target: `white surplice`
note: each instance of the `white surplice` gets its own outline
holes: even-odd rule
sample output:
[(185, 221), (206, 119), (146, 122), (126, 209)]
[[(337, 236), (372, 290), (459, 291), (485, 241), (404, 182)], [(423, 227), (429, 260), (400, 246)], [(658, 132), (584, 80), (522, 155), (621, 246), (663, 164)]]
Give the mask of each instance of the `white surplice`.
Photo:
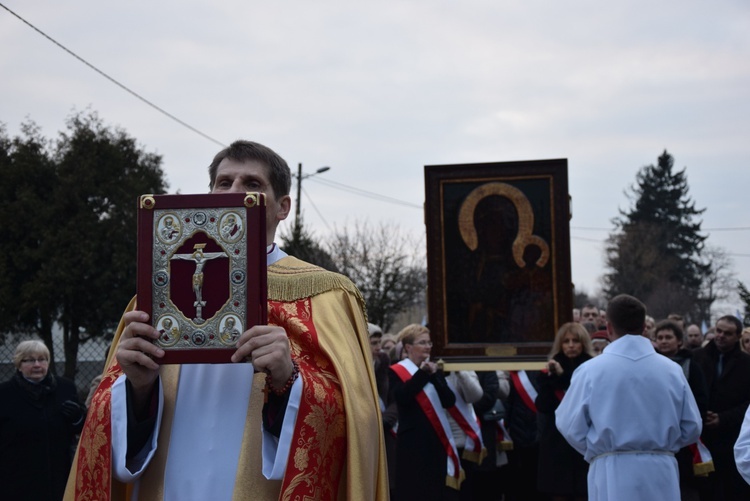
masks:
[[(164, 500), (230, 500), (232, 496), (253, 378), (253, 364), (184, 364), (181, 368), (164, 481)], [(125, 459), (127, 448), (127, 415), (124, 374), (114, 383), (111, 396), (112, 406), (112, 444), (113, 474), (118, 480), (128, 483), (135, 482), (133, 500), (138, 496), (138, 480), (155, 454), (163, 404), (163, 393), (160, 380), (159, 403), (155, 430), (144, 449), (127, 464)], [(298, 378), (293, 385), (283, 423), (283, 432), (278, 439), (263, 430), (263, 475), (270, 479), (282, 479), (285, 471), (291, 437), (302, 392), (302, 378)], [(274, 244), (267, 256), (267, 266), (287, 255)]]
[(702, 421), (695, 401), (681, 367), (665, 357), (656, 353), (649, 339), (635, 335), (625, 335), (610, 344), (603, 354), (579, 366), (573, 374), (571, 384), (556, 412), (556, 425), (567, 441), (591, 463), (588, 476), (589, 500), (680, 501), (678, 468), (674, 455), (679, 449), (697, 441), (702, 429)]
[(734, 453), (737, 469), (747, 483), (750, 484), (750, 406), (745, 415), (738, 438), (734, 446)]

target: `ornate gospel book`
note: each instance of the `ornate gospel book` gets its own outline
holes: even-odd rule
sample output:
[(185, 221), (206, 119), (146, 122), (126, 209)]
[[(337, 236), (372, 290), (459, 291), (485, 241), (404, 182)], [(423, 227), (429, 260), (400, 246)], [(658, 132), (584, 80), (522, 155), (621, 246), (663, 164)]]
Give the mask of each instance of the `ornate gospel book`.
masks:
[(240, 194), (160, 195), (141, 195), (138, 208), (138, 263), (137, 308), (150, 314), (152, 324), (162, 334), (155, 343), (165, 351), (165, 356), (157, 361), (162, 364), (187, 363), (228, 363), (241, 333), (253, 326), (267, 322), (267, 289), (265, 195), (261, 193)]

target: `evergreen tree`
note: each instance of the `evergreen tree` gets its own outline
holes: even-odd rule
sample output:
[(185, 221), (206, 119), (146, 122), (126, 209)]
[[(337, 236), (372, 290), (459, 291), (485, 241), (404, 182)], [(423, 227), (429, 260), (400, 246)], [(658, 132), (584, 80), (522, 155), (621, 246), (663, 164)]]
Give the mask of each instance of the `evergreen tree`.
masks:
[(56, 173), (54, 163), (51, 159), (48, 141), (42, 137), (38, 126), (30, 122), (22, 125), (22, 135), (11, 139), (6, 135), (4, 130), (0, 131), (0, 197), (3, 201), (0, 205), (0, 331), (7, 333), (35, 333), (44, 341), (54, 355), (52, 343), (52, 328), (58, 312), (59, 296), (57, 289), (40, 285), (50, 271), (47, 243), (49, 224), (55, 214), (51, 201), (51, 195), (56, 188)]
[(4, 201), (0, 211), (0, 298), (12, 298), (0, 304), (0, 331), (10, 332), (21, 330), (37, 332), (52, 351), (51, 325), (58, 321), (63, 329), (66, 364), (65, 376), (74, 377), (79, 344), (93, 337), (110, 334), (116, 325), (123, 308), (135, 293), (136, 275), (136, 227), (137, 197), (144, 193), (164, 193), (166, 186), (160, 156), (143, 152), (124, 131), (105, 126), (95, 113), (77, 113), (68, 119), (67, 128), (55, 142), (46, 141), (32, 122), (24, 125), (22, 138), (2, 139), (0, 182)]
[(606, 254), (608, 272), (605, 276), (605, 291), (609, 297), (622, 293), (634, 295), (644, 301), (649, 306), (649, 314), (657, 318), (663, 318), (673, 312), (681, 313), (693, 322), (701, 321), (701, 310), (705, 311), (705, 298), (701, 298), (701, 287), (711, 267), (700, 258), (707, 237), (700, 233), (702, 221), (696, 219), (706, 210), (697, 208), (688, 195), (688, 184), (685, 169), (677, 172), (673, 171), (674, 158), (666, 151), (659, 157), (657, 165), (644, 166), (636, 176), (636, 181), (627, 196), (634, 203), (629, 211), (620, 211), (620, 217), (613, 220), (617, 230), (609, 236)]

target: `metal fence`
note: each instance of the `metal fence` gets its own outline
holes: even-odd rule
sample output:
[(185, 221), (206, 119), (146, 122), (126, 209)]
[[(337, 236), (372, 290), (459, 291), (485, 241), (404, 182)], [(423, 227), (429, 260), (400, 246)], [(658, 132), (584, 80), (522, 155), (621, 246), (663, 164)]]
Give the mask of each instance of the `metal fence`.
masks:
[[(81, 402), (83, 403), (89, 391), (91, 380), (102, 373), (106, 359), (107, 351), (111, 339), (92, 339), (79, 346), (77, 367), (74, 380)], [(39, 339), (33, 335), (26, 335), (12, 334), (4, 336), (4, 343), (0, 343), (0, 383), (9, 380), (14, 374), (16, 370), (12, 360), (18, 343), (28, 339)], [(50, 364), (50, 371), (54, 370), (56, 375), (63, 375), (65, 368), (65, 357), (63, 345), (62, 333), (57, 331), (53, 330), (54, 362)]]

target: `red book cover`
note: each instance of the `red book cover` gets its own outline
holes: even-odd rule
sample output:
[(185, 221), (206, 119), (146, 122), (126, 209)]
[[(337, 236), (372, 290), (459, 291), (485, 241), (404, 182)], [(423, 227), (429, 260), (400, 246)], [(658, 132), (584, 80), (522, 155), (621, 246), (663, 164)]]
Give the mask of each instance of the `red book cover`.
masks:
[(155, 343), (165, 351), (165, 356), (155, 361), (162, 364), (187, 363), (229, 363), (240, 334), (252, 326), (267, 323), (267, 288), (265, 194), (260, 193), (232, 194), (167, 195), (143, 195), (139, 198), (138, 215), (138, 263), (137, 308), (150, 314), (152, 324), (162, 334)]

